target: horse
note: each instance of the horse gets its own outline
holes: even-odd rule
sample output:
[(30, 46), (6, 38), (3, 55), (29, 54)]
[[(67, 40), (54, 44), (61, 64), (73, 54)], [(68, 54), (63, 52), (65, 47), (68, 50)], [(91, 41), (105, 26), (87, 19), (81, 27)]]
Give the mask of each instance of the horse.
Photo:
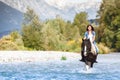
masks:
[(82, 39), (81, 50), (82, 48), (81, 52), (82, 60), (81, 61), (85, 63), (86, 67), (87, 70), (91, 68), (93, 68), (93, 64), (95, 63), (97, 56), (98, 55), (93, 53), (95, 52), (92, 52), (92, 44), (89, 39)]

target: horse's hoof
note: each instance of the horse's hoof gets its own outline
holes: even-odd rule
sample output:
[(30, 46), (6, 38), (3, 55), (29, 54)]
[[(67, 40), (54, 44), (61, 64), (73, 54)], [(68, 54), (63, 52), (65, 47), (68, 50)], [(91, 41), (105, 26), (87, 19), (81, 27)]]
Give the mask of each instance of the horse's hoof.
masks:
[(78, 60), (84, 62), (85, 62), (82, 58), (81, 60)]

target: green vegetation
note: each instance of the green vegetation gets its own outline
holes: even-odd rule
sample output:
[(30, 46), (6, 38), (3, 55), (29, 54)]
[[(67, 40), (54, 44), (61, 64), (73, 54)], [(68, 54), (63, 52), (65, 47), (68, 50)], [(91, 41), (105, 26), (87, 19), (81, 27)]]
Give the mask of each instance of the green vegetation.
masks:
[(100, 7), (100, 11), (99, 9), (98, 13), (100, 17), (99, 21), (100, 25), (98, 29), (99, 41), (99, 42), (106, 43), (104, 44), (110, 48), (116, 49), (116, 51), (120, 51), (120, 0), (103, 0), (103, 2)]
[(86, 25), (90, 24), (89, 23), (87, 19), (87, 13), (86, 12), (82, 12), (77, 14), (76, 15), (74, 19), (73, 26), (78, 28), (79, 32), (80, 35), (83, 36), (85, 31), (86, 31)]
[[(72, 25), (74, 24), (68, 21), (64, 21), (61, 17), (56, 17), (55, 19), (44, 21), (46, 22), (42, 22), (38, 17), (33, 10), (28, 8), (28, 10), (25, 14), (24, 23), (23, 21), (22, 37), (24, 44), (25, 47), (35, 50), (49, 50), (62, 51), (79, 52), (80, 50), (80, 40), (79, 42), (80, 36), (80, 32), (78, 26), (79, 24), (80, 26), (80, 23), (75, 25)], [(84, 18), (80, 20), (87, 21), (87, 20), (88, 19)], [(79, 18), (84, 16), (82, 15), (83, 16), (79, 16)], [(77, 16), (76, 18), (78, 18)]]
[(16, 32), (12, 32), (10, 35), (4, 36), (4, 37), (0, 39), (0, 50), (26, 50), (28, 49), (24, 47), (24, 43), (23, 42), (22, 37), (19, 33), (15, 31)]
[(99, 50), (100, 55), (101, 54), (105, 54), (110, 52), (111, 50), (102, 43), (100, 43), (98, 44)]
[[(28, 8), (27, 12), (24, 14), (24, 18), (22, 28), (21, 34), (20, 34), (17, 32), (13, 32), (9, 35), (5, 36), (4, 37), (0, 39), (0, 50), (49, 50), (59, 51), (76, 52), (80, 52), (81, 50), (81, 44), (84, 33), (86, 31), (86, 27), (89, 23), (87, 19), (87, 13), (85, 12), (78, 13), (76, 14), (74, 19), (73, 22), (68, 21), (64, 21), (61, 17), (57, 17), (54, 19), (44, 21), (44, 22), (40, 20), (38, 16), (33, 10)], [(99, 25), (91, 24), (94, 26), (96, 34), (96, 41), (99, 48), (101, 54), (108, 53), (112, 50), (111, 49), (115, 51), (120, 51), (120, 4), (119, 6), (120, 1), (118, 0), (103, 0), (103, 3), (101, 4), (100, 9), (98, 12), (99, 19), (95, 19), (99, 21)], [(64, 59), (65, 58), (64, 56), (60, 59)]]
[(24, 19), (22, 33), (22, 37), (24, 44), (24, 46), (32, 49), (39, 50), (43, 50), (43, 45), (42, 47), (43, 41), (43, 39), (41, 35), (42, 35), (41, 28), (42, 30), (43, 25), (39, 20), (38, 16), (34, 13), (34, 11), (28, 8), (28, 11), (23, 15), (25, 16)]
[(62, 60), (67, 60), (66, 56), (62, 56), (61, 59)]

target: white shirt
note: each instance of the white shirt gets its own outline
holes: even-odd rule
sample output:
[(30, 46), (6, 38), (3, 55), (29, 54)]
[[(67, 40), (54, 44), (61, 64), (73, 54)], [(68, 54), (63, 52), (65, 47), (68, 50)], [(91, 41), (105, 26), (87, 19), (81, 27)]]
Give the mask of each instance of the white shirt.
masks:
[(88, 36), (88, 40), (89, 38), (92, 43), (93, 40), (93, 36), (94, 35), (90, 34)]

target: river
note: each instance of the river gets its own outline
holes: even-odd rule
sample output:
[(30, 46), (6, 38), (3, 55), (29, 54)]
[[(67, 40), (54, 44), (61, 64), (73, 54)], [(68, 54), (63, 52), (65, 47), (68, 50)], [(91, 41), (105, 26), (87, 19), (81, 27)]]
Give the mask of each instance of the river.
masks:
[(85, 63), (80, 62), (78, 58), (77, 58), (73, 60), (57, 60), (41, 62), (31, 62), (13, 63), (1, 63), (0, 66), (0, 80), (120, 80), (120, 53), (113, 53), (111, 54), (102, 54), (98, 55), (98, 60), (97, 58), (98, 63), (95, 63), (93, 69), (92, 69), (88, 72), (89, 71), (85, 71), (84, 64)]

